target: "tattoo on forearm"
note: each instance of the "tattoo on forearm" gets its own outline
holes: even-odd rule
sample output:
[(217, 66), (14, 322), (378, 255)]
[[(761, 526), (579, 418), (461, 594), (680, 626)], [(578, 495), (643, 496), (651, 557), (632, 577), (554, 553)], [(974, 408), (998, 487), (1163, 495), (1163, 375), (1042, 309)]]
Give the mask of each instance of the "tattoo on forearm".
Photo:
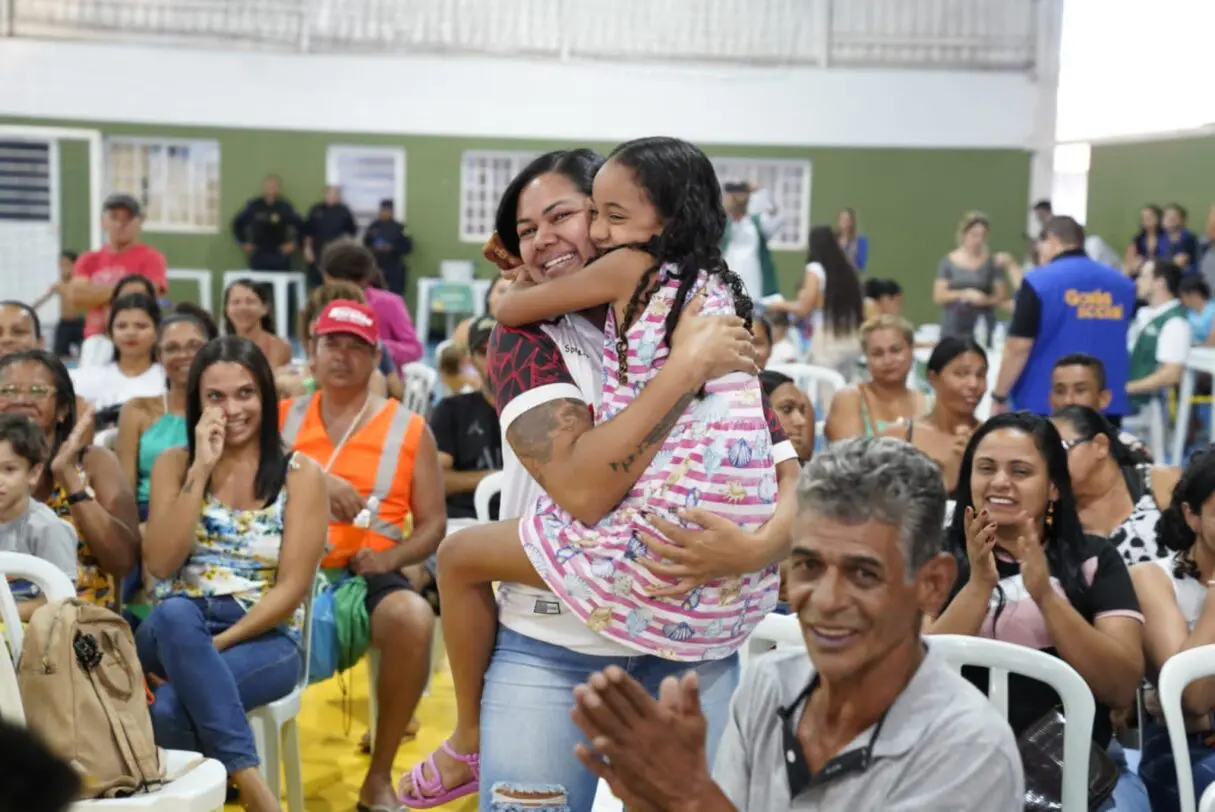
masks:
[(647, 433), (633, 451), (621, 460), (613, 461), (608, 464), (614, 472), (628, 473), (632, 465), (651, 448), (663, 442), (695, 396), (696, 392), (688, 392), (679, 399), (674, 405)]
[(561, 434), (588, 427), (591, 421), (586, 403), (571, 399), (562, 399), (547, 403), (526, 413), (513, 422), (507, 431), (507, 440), (519, 459), (533, 475), (541, 486), (545, 486), (541, 473), (541, 468), (552, 460), (555, 441)]

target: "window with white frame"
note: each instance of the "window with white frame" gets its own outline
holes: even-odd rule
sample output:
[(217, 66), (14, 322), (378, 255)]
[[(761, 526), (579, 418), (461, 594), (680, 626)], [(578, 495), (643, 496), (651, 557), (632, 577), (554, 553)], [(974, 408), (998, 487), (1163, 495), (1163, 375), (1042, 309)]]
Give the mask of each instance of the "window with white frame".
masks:
[(538, 155), (532, 152), (486, 151), (465, 151), (461, 159), (461, 172), (459, 234), (462, 242), (482, 242), (489, 238), (494, 230), (494, 222), (497, 206), (510, 181)]
[(326, 184), (340, 186), (343, 200), (353, 214), (359, 227), (364, 228), (377, 218), (381, 202), (385, 200), (393, 200), (395, 217), (402, 222), (406, 222), (406, 153), (404, 149), (392, 147), (372, 147), (352, 145), (329, 145), (326, 156)]
[(810, 216), (811, 166), (810, 161), (787, 159), (769, 159), (738, 157), (713, 157), (712, 161), (720, 182), (735, 181), (748, 181), (758, 190), (752, 195), (751, 208), (753, 213), (774, 208), (782, 217), (782, 227), (768, 243), (773, 250), (798, 250), (807, 248)]
[(139, 199), (144, 208), (144, 228), (154, 231), (215, 233), (219, 230), (219, 206), (220, 147), (217, 141), (160, 139), (113, 136), (105, 140), (105, 163), (106, 193), (127, 193)]

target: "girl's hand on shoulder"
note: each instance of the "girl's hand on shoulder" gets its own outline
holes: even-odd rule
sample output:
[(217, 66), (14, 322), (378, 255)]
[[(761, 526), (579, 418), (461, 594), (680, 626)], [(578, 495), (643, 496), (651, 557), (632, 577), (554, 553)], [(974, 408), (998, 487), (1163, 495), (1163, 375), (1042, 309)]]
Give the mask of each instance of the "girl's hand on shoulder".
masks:
[(700, 316), (706, 297), (702, 292), (693, 297), (680, 314), (677, 326), (672, 336), (671, 362), (686, 365), (700, 383), (734, 372), (758, 374), (752, 334), (747, 330), (742, 319), (734, 315)]

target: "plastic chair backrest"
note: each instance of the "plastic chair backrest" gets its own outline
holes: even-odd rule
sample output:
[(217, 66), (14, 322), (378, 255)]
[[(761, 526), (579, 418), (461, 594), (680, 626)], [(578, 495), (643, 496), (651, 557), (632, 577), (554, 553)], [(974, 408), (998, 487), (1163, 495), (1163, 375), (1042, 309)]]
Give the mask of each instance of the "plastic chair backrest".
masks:
[[(1166, 723), (1174, 760), (1175, 771), (1179, 794), (1179, 807), (1182, 812), (1195, 812), (1194, 785), (1182, 705), (1182, 695), (1185, 688), (1196, 680), (1215, 675), (1215, 645), (1204, 645), (1175, 654), (1166, 661), (1159, 675), (1158, 686), (1159, 703)], [(1203, 793), (1204, 807), (1207, 801), (1207, 794)]]
[(305, 597), (303, 627), (301, 634), (301, 653), (303, 665), (298, 686), (300, 690), (306, 689), (309, 684), (310, 651), (312, 639), (312, 615), (314, 599), (318, 591), (324, 588), (326, 582), (318, 573), (311, 588)]
[(486, 476), (479, 482), (474, 493), (474, 502), (477, 521), (481, 523), (485, 523), (493, 521), (490, 508), (491, 501), (494, 496), (501, 493), (503, 481), (503, 472), (497, 471)]
[(426, 415), (429, 409), (431, 396), (437, 382), (438, 375), (435, 369), (420, 362), (412, 362), (402, 366), (401, 372), (404, 391), (403, 403), (405, 407), (419, 414)]
[(786, 615), (770, 613), (759, 622), (740, 651), (740, 665), (744, 667), (748, 665), (751, 659), (770, 650), (772, 646), (804, 648), (805, 644), (801, 626), (796, 615)]
[(68, 576), (47, 561), (30, 555), (12, 552), (0, 552), (0, 618), (3, 622), (13, 662), (19, 661), (21, 653), (24, 633), (16, 603), (8, 583), (9, 579), (28, 581), (39, 588), (48, 601), (52, 601), (75, 597), (75, 588)]
[(825, 418), (832, 397), (847, 385), (846, 378), (836, 370), (811, 364), (770, 364), (766, 369), (786, 375), (793, 380), (798, 388), (808, 395), (815, 407), (816, 416)]
[(1066, 810), (1088, 810), (1088, 784), (1092, 728), (1095, 715), (1096, 703), (1089, 686), (1073, 668), (1061, 659), (1025, 646), (977, 637), (957, 635), (931, 635), (926, 638), (929, 647), (943, 656), (944, 660), (959, 671), (964, 665), (989, 668), (988, 699), (1002, 716), (1007, 720), (1009, 699), (1008, 674), (1015, 673), (1048, 684), (1061, 698), (1066, 721), (1063, 750), (1062, 808)]

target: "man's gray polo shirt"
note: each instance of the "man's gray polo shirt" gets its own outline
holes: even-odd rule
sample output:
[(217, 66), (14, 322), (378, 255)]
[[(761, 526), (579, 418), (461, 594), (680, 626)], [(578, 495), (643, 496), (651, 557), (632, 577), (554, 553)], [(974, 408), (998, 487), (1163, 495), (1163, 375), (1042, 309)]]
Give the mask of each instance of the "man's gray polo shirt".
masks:
[(794, 730), (804, 710), (805, 700), (798, 701), (815, 673), (805, 650), (778, 651), (757, 659), (744, 671), (718, 751), (713, 778), (740, 812), (783, 812), (787, 810), (846, 812), (1019, 812), (1024, 808), (1024, 782), (1021, 761), (1011, 729), (981, 693), (930, 650), (910, 682), (886, 714), (875, 739), (873, 726), (859, 735), (836, 758), (872, 744), (872, 758), (863, 772), (851, 772), (812, 784), (791, 800), (787, 753), (779, 710), (797, 704), (789, 717)]

